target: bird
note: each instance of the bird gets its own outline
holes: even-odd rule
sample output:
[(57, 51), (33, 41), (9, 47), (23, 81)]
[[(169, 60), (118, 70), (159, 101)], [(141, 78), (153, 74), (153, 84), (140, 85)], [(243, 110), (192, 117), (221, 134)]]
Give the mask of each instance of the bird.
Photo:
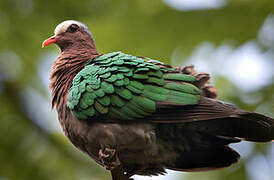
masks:
[(210, 84), (210, 76), (206, 73), (197, 73), (193, 65), (174, 67), (157, 60), (146, 57), (127, 54), (119, 51), (101, 54), (97, 51), (92, 33), (85, 24), (75, 20), (66, 20), (57, 25), (53, 36), (43, 42), (42, 47), (55, 44), (60, 48), (60, 54), (53, 63), (50, 73), (50, 87), (52, 99), (52, 108), (56, 108), (59, 121), (64, 133), (73, 145), (106, 169), (112, 171), (112, 179), (130, 179), (133, 175), (154, 176), (166, 174), (166, 169), (178, 171), (195, 172), (213, 170), (227, 167), (237, 162), (240, 155), (228, 145), (242, 141), (265, 142), (271, 142), (274, 138), (274, 119), (260, 114), (239, 109), (233, 105), (219, 100), (216, 88)]

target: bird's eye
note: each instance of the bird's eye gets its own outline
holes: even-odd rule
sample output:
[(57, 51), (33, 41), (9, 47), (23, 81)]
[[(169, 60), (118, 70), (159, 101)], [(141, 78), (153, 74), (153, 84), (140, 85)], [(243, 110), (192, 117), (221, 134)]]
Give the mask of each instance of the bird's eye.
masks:
[(76, 32), (79, 28), (79, 26), (75, 24), (73, 24), (69, 26), (68, 31), (74, 33), (72, 32)]

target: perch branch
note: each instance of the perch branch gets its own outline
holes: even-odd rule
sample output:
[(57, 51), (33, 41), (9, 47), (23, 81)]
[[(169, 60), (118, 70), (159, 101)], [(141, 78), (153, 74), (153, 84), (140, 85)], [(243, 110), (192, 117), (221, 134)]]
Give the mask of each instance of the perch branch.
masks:
[(111, 170), (112, 180), (133, 180), (133, 179), (128, 177), (125, 175), (121, 165), (115, 168), (116, 169)]

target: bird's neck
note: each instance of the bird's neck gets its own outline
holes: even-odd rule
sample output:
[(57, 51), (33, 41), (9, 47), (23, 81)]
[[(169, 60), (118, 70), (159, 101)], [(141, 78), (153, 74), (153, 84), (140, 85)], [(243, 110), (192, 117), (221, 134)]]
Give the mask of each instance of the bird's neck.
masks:
[(90, 51), (97, 52), (96, 49), (94, 42), (94, 40), (93, 39), (90, 39), (86, 40), (79, 40), (75, 41), (72, 43), (67, 42), (67, 43), (57, 45), (60, 47), (62, 53), (66, 53), (69, 54), (74, 53), (78, 51), (88, 50), (90, 53)]
[(60, 52), (62, 53), (58, 56), (51, 69), (50, 78), (50, 84), (49, 88), (51, 89), (52, 93), (52, 106), (53, 108), (56, 104), (58, 108), (63, 108), (66, 106), (67, 98), (68, 93), (72, 82), (77, 73), (81, 71), (84, 66), (86, 65), (87, 61), (96, 57), (99, 56), (99, 55), (95, 48), (70, 48)]

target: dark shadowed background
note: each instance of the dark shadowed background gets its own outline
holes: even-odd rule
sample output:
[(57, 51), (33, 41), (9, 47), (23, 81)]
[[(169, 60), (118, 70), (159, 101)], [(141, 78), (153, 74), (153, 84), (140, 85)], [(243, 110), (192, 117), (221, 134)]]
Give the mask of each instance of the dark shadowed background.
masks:
[[(104, 180), (110, 177), (108, 173), (73, 147), (63, 135), (57, 122), (56, 112), (51, 109), (48, 85), (49, 69), (58, 52), (57, 48), (53, 46), (42, 49), (41, 45), (44, 40), (53, 34), (55, 26), (64, 20), (73, 19), (82, 21), (89, 27), (94, 37), (99, 52), (104, 53), (115, 51), (122, 51), (133, 55), (146, 56), (174, 65), (189, 64), (194, 64), (199, 71), (205, 71), (213, 74), (212, 82), (219, 90), (220, 99), (232, 103), (241, 108), (274, 117), (274, 0), (149, 0), (84, 0), (80, 1), (70, 0), (0, 0), (0, 180), (28, 180), (32, 179), (47, 180)], [(183, 179), (194, 180), (270, 180), (274, 179), (274, 143), (265, 144), (243, 143), (235, 146), (242, 156), (241, 162), (228, 168), (216, 171), (199, 173), (177, 173), (170, 171), (166, 178), (153, 178), (175, 180)], [(146, 178), (134, 177), (138, 180)]]

